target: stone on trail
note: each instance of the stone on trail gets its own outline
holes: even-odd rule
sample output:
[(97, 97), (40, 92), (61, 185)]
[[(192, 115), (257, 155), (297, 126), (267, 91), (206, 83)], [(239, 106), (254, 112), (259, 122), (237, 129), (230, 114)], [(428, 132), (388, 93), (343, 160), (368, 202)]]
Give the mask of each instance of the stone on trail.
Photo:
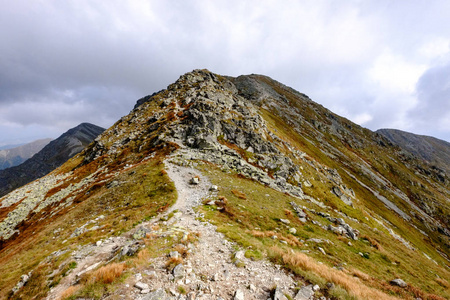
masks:
[(313, 285), (307, 285), (309, 286), (305, 286), (300, 289), (294, 299), (295, 300), (311, 300), (314, 294)]
[(274, 292), (273, 300), (288, 300), (288, 299), (284, 294), (281, 289), (277, 286)]
[(138, 281), (134, 286), (140, 290), (142, 291), (143, 290), (149, 289), (149, 288), (148, 284)]
[(236, 291), (233, 299), (236, 300), (245, 300), (243, 291), (239, 289), (236, 290)]
[(182, 279), (184, 276), (185, 269), (183, 265), (184, 264), (179, 264), (173, 269), (172, 273), (174, 277), (175, 280)]
[(193, 177), (192, 179), (191, 177), (190, 184), (194, 185), (198, 185), (200, 181), (200, 178), (198, 177)]
[(169, 298), (165, 292), (164, 289), (160, 288), (155, 291), (147, 294), (141, 299), (144, 300), (168, 300)]

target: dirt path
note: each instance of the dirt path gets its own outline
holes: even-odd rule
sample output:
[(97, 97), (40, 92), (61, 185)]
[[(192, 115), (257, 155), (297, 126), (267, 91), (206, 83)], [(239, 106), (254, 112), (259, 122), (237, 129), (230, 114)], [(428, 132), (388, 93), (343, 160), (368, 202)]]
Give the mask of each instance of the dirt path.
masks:
[[(140, 269), (126, 279), (124, 283), (119, 285), (116, 291), (105, 299), (167, 299), (212, 300), (243, 299), (247, 300), (256, 299), (271, 299), (270, 294), (276, 285), (289, 295), (294, 296), (295, 281), (291, 277), (278, 267), (266, 261), (253, 261), (245, 257), (245, 251), (239, 250), (237, 246), (226, 240), (222, 234), (216, 231), (216, 227), (207, 222), (198, 221), (198, 214), (194, 210), (210, 192), (211, 185), (208, 179), (195, 169), (177, 166), (166, 161), (166, 169), (178, 192), (177, 202), (165, 213), (139, 226), (150, 229), (157, 225), (160, 229), (151, 233), (162, 237), (170, 235), (195, 233), (199, 234), (198, 241), (188, 245), (189, 255), (182, 262), (183, 267), (182, 278), (175, 278), (166, 268), (167, 257), (158, 257), (149, 261), (148, 266)], [(72, 255), (77, 260), (78, 266), (54, 288), (50, 291), (47, 300), (59, 299), (64, 291), (76, 282), (78, 275), (88, 271), (110, 260), (119, 247), (123, 247), (131, 242), (129, 233), (121, 237), (108, 238), (99, 245), (88, 245)], [(154, 291), (161, 288), (168, 292), (166, 298), (151, 298)], [(136, 283), (145, 284), (149, 287), (143, 290), (136, 287)], [(197, 184), (191, 184), (190, 180), (195, 177), (201, 178)], [(166, 222), (164, 217), (171, 213), (173, 217)], [(235, 255), (240, 260), (239, 267), (235, 265)], [(235, 298), (236, 293), (244, 295), (244, 298)]]
[[(166, 163), (166, 169), (170, 178), (174, 181), (178, 194), (178, 199), (173, 209), (178, 209), (182, 214), (178, 214), (173, 220), (172, 227), (183, 228), (188, 231), (201, 233), (199, 240), (184, 263), (187, 270), (193, 269), (185, 278), (184, 283), (188, 282), (190, 287), (199, 284), (205, 286), (201, 290), (195, 293), (195, 299), (233, 299), (237, 290), (241, 290), (247, 299), (268, 299), (273, 288), (277, 286), (289, 294), (293, 296), (295, 284), (292, 278), (279, 268), (266, 261), (252, 261), (244, 256), (245, 251), (238, 251), (237, 255), (245, 267), (237, 267), (232, 260), (236, 253), (236, 246), (226, 240), (222, 234), (217, 232), (215, 227), (209, 223), (197, 221), (193, 208), (201, 204), (202, 199), (208, 196), (211, 185), (207, 178), (196, 170)], [(198, 185), (193, 185), (189, 183), (194, 176), (198, 176), (200, 180)]]

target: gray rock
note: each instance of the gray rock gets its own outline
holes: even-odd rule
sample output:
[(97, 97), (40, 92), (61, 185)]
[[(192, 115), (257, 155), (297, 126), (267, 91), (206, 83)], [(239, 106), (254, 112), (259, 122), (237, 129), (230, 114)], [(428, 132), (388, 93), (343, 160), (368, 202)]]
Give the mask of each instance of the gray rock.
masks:
[(173, 269), (172, 273), (174, 277), (175, 280), (178, 280), (183, 278), (184, 277), (185, 269), (183, 265), (184, 264), (179, 264)]
[(241, 250), (236, 252), (235, 251), (234, 257), (239, 260), (243, 260), (245, 256), (245, 251)]
[(295, 227), (294, 229), (293, 227), (289, 229), (289, 233), (294, 234), (296, 234), (297, 231)]
[(333, 191), (331, 192), (337, 196), (337, 197), (341, 198), (341, 197), (343, 194), (342, 190), (337, 186), (334, 186), (331, 191)]
[(197, 177), (193, 177), (190, 181), (190, 184), (194, 185), (198, 185), (200, 181), (201, 180)]
[(164, 290), (164, 289), (161, 288), (149, 293), (145, 295), (142, 299), (143, 300), (169, 300), (169, 298)]
[(142, 226), (143, 227), (138, 228), (135, 232), (132, 237), (137, 240), (142, 239), (146, 237), (146, 234), (151, 230), (149, 230), (146, 228)]
[(244, 293), (242, 290), (238, 289), (235, 292), (234, 298), (232, 299), (237, 300), (245, 300)]
[(402, 280), (403, 279), (398, 278), (397, 279), (391, 280), (390, 283), (391, 285), (395, 285), (403, 288), (407, 287), (407, 283)]
[(321, 239), (315, 238), (311, 238), (306, 241), (308, 242), (323, 243), (323, 240)]
[(290, 224), (290, 221), (286, 219), (280, 219), (280, 223), (281, 222), (287, 225)]
[(30, 272), (27, 274), (21, 275), (21, 279), (20, 280), (12, 290), (13, 295), (14, 294), (18, 292), (28, 281), (31, 276), (31, 272)]
[(172, 251), (169, 253), (169, 257), (173, 258), (177, 258), (180, 257), (180, 253), (177, 251)]
[(281, 289), (277, 286), (274, 292), (273, 300), (288, 300), (288, 299), (284, 294)]
[(149, 289), (149, 288), (148, 284), (138, 281), (134, 286), (135, 287), (141, 290), (141, 291), (144, 290)]
[(186, 299), (187, 300), (195, 300), (196, 294), (195, 292), (191, 292), (187, 294)]
[(314, 292), (313, 287), (313, 285), (307, 285), (309, 286), (305, 286), (300, 289), (294, 299), (295, 300), (308, 300), (313, 299)]

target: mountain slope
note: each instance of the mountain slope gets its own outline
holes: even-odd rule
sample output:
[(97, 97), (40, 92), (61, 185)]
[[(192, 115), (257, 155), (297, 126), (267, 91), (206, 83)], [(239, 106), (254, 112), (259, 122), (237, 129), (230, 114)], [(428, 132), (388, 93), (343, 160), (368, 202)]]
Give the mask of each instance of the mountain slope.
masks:
[[(339, 299), (444, 299), (449, 297), (449, 192), (448, 178), (441, 182), (430, 175), (428, 163), (407, 155), (381, 135), (361, 127), (331, 112), (300, 93), (266, 76), (250, 75), (234, 78), (217, 75), (205, 70), (196, 70), (182, 76), (165, 90), (140, 100), (134, 109), (99, 136), (91, 145), (52, 173), (1, 198), (0, 221), (0, 273), (7, 274), (0, 279), (1, 297), (16, 286), (9, 296), (16, 299), (31, 297), (55, 299), (64, 297), (105, 299), (125, 296), (142, 299), (162, 298), (237, 299), (243, 294), (249, 299), (283, 299), (283, 293), (291, 297)], [(270, 261), (284, 267), (292, 281), (261, 278), (257, 274), (278, 274)], [(215, 229), (236, 244), (225, 241), (218, 246)], [(258, 267), (253, 261), (263, 261)]]
[(22, 163), (26, 160), (30, 158), (39, 151), (51, 141), (51, 139), (41, 139), (17, 147), (0, 150), (0, 170), (16, 166)]
[(45, 175), (61, 165), (76, 154), (82, 150), (98, 136), (104, 129), (95, 125), (87, 123), (83, 123), (69, 130), (58, 138), (52, 141), (32, 157), (20, 165), (0, 171), (0, 196), (3, 196), (14, 189)]
[(424, 160), (432, 166), (436, 167), (437, 171), (445, 171), (449, 177), (450, 171), (450, 143), (433, 137), (418, 135), (411, 133), (393, 129), (381, 129), (376, 131), (384, 136), (396, 145), (416, 156)]

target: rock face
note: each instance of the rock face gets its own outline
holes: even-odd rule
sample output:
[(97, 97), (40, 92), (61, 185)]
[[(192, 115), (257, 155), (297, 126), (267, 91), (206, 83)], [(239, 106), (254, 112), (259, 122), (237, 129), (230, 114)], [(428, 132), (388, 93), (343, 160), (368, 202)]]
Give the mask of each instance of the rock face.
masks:
[(1, 170), (19, 165), (31, 157), (38, 152), (52, 140), (50, 139), (41, 139), (17, 147), (4, 149), (0, 150), (0, 170)]
[(3, 196), (14, 189), (45, 175), (61, 165), (82, 150), (89, 144), (100, 134), (105, 130), (95, 125), (87, 123), (83, 123), (69, 130), (58, 138), (51, 142), (31, 158), (20, 165), (0, 171), (0, 196)]
[(402, 149), (428, 162), (437, 174), (441, 181), (444, 179), (441, 173), (446, 173), (446, 177), (450, 176), (450, 143), (433, 137), (420, 135), (393, 129), (381, 129), (376, 131), (378, 133), (386, 137), (389, 141), (398, 146)]

